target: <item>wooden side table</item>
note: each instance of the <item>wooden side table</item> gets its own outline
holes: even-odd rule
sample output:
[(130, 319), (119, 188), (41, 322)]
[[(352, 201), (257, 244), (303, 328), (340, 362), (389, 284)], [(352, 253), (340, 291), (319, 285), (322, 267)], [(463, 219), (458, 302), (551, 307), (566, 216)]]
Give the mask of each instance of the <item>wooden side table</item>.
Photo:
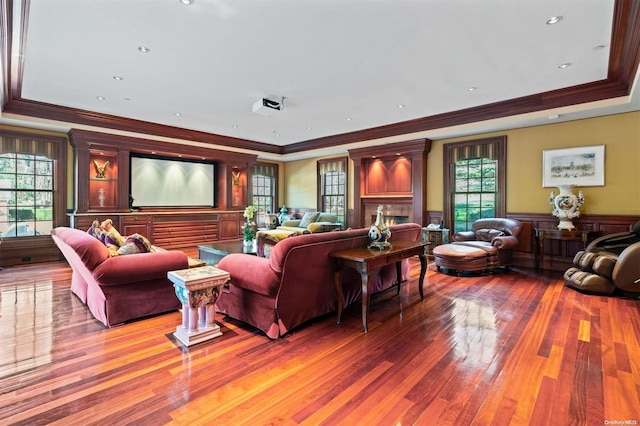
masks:
[(438, 229), (431, 229), (427, 227), (423, 227), (422, 230), (423, 240), (429, 243), (428, 251), (428, 255), (433, 258), (433, 250), (436, 246), (444, 244), (449, 243), (449, 229), (444, 228)]
[(348, 267), (353, 268), (360, 273), (362, 285), (362, 319), (364, 332), (368, 333), (367, 316), (369, 309), (371, 289), (371, 276), (379, 271), (381, 267), (395, 263), (398, 285), (398, 294), (400, 291), (402, 279), (401, 272), (401, 260), (417, 255), (420, 259), (421, 267), (419, 281), (419, 290), (421, 301), (423, 297), (423, 283), (427, 268), (427, 261), (425, 253), (427, 242), (421, 241), (394, 241), (391, 248), (381, 250), (373, 248), (360, 247), (334, 252), (329, 255), (337, 260), (337, 268), (334, 275), (334, 282), (338, 296), (338, 313), (337, 322), (340, 323), (344, 302), (344, 295), (342, 287), (342, 271)]
[(537, 242), (535, 256), (535, 268), (539, 270), (544, 263), (544, 240), (546, 239), (550, 240), (571, 241), (581, 240), (583, 244), (583, 249), (585, 249), (588, 243), (601, 235), (601, 231), (585, 230), (569, 230), (547, 229), (541, 229), (535, 228), (535, 235)]
[(175, 292), (182, 305), (182, 324), (176, 328), (175, 337), (187, 347), (213, 338), (221, 335), (220, 327), (215, 322), (215, 304), (221, 293), (221, 286), (228, 282), (230, 277), (229, 273), (212, 266), (201, 266), (203, 267), (191, 268), (167, 272), (168, 279), (174, 283)]

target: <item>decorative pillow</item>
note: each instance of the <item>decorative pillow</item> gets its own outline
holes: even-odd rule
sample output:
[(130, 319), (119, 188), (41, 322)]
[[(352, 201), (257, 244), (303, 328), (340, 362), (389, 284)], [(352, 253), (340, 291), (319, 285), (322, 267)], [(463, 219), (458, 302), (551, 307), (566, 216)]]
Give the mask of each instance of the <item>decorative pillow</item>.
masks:
[(498, 230), (494, 229), (479, 229), (475, 231), (475, 232), (477, 240), (481, 241), (488, 242), (492, 241), (493, 238), (505, 235), (503, 231)]
[(111, 257), (119, 255), (119, 247), (112, 244), (106, 244), (106, 246), (108, 250)]
[(298, 227), (307, 228), (310, 223), (315, 222), (319, 214), (319, 212), (306, 212), (303, 216), (298, 226)]
[(305, 229), (305, 230), (293, 232), (285, 238), (297, 237), (295, 236), (297, 236), (310, 234), (311, 232)]
[(101, 223), (101, 227), (103, 232), (101, 239), (105, 245), (111, 244), (120, 247), (125, 243), (125, 239), (118, 231), (113, 225), (112, 219), (107, 219)]
[(132, 254), (141, 253), (147, 253), (151, 251), (151, 245), (149, 241), (145, 237), (141, 235), (136, 233), (131, 235), (127, 237), (124, 244), (117, 250), (120, 255)]
[(91, 226), (87, 231), (88, 234), (96, 238), (97, 239), (101, 240), (101, 236), (103, 231), (98, 220), (94, 220)]

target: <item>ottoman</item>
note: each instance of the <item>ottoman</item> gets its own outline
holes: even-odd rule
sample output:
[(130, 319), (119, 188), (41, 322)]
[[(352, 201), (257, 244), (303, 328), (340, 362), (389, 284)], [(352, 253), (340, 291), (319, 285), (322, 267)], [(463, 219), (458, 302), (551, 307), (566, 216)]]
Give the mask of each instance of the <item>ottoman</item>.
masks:
[(463, 271), (477, 271), (487, 269), (488, 254), (484, 249), (458, 244), (445, 244), (434, 247), (433, 252), (436, 266), (438, 271), (443, 267), (455, 270), (459, 273)]

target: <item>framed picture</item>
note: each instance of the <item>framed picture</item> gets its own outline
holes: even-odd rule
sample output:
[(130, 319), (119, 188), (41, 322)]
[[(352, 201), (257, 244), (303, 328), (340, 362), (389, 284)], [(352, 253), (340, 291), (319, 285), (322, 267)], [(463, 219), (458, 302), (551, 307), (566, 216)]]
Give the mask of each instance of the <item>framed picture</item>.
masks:
[(604, 186), (604, 145), (594, 146), (549, 150), (543, 151), (543, 187), (557, 187), (558, 185), (569, 184), (582, 187), (587, 186)]

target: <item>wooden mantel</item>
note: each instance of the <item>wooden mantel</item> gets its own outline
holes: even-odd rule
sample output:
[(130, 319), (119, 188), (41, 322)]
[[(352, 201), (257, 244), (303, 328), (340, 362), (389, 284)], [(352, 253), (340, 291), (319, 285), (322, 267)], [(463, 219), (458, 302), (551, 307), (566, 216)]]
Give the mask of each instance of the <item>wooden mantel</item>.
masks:
[(354, 202), (353, 227), (363, 227), (371, 225), (364, 215), (364, 204), (368, 202), (375, 202), (383, 204), (394, 204), (398, 202), (411, 204), (411, 221), (420, 224), (426, 224), (426, 194), (427, 158), (431, 148), (432, 141), (426, 138), (416, 140), (349, 150), (349, 155), (354, 163), (354, 187), (356, 191)]

